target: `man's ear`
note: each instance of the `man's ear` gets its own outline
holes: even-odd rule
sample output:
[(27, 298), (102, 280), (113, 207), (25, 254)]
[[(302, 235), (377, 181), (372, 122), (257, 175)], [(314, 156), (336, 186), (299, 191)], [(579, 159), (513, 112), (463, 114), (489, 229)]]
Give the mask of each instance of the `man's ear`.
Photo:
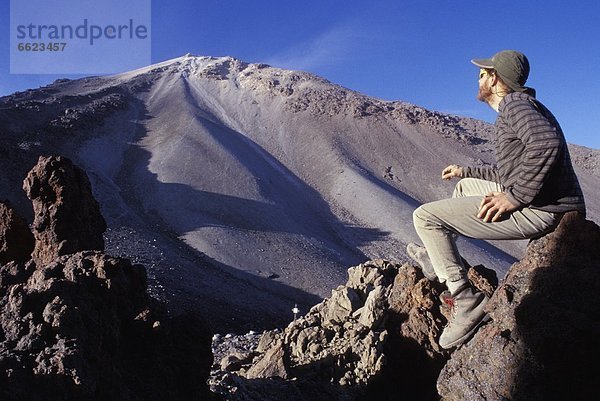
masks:
[(497, 85), (499, 81), (499, 77), (498, 77), (497, 73), (493, 73), (492, 76), (492, 86), (493, 86)]

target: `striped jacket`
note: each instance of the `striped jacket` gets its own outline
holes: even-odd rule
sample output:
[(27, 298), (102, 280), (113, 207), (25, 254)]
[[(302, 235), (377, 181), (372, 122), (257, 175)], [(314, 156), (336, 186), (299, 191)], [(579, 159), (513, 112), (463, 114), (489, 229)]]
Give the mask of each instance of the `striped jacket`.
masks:
[(463, 177), (471, 177), (497, 182), (504, 186), (508, 198), (513, 204), (542, 210), (550, 212), (585, 211), (584, 197), (572, 165), (567, 145), (560, 125), (550, 111), (532, 96), (519, 92), (513, 92), (504, 97), (499, 106), (499, 113), (496, 123), (496, 151), (497, 165), (489, 167), (467, 167), (463, 169)]

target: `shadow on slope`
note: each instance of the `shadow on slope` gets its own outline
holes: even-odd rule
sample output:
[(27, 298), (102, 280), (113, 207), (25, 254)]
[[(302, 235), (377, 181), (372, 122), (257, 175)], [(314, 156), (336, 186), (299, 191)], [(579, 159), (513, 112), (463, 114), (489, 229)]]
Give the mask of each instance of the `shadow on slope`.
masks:
[[(129, 202), (135, 202), (140, 210), (153, 211), (156, 219), (181, 236), (205, 227), (233, 229), (239, 234), (244, 232), (285, 233), (299, 238), (301, 243), (312, 244), (320, 251), (326, 253), (341, 267), (358, 262), (367, 258), (356, 248), (362, 244), (379, 239), (389, 233), (380, 230), (350, 226), (339, 221), (320, 194), (305, 183), (266, 151), (240, 133), (212, 122), (204, 117), (196, 116), (202, 128), (201, 132), (168, 133), (168, 140), (179, 141), (191, 136), (210, 136), (209, 140), (219, 143), (229, 156), (235, 158), (248, 172), (249, 176), (255, 178), (261, 200), (250, 199), (193, 188), (193, 183), (161, 182), (157, 174), (150, 171), (150, 158), (156, 156), (139, 146), (132, 146), (127, 152), (125, 159), (128, 165), (120, 177), (121, 187), (132, 188), (135, 195), (129, 197)], [(195, 155), (182, 154), (180, 164), (192, 163), (200, 170), (208, 162)], [(136, 138), (140, 142), (150, 133), (141, 125)], [(181, 168), (181, 181), (190, 181), (183, 165), (175, 165), (174, 169)], [(177, 161), (179, 153), (172, 158), (160, 162), (165, 164)], [(152, 119), (145, 111), (140, 121)], [(234, 193), (236, 183), (232, 181), (231, 188)], [(225, 173), (222, 179), (228, 179)], [(218, 166), (225, 169), (229, 166)]]
[[(240, 206), (244, 215), (256, 213), (248, 226), (241, 228), (258, 229), (254, 226), (266, 225), (260, 231), (289, 232), (315, 238), (327, 244), (332, 248), (346, 248), (349, 258), (341, 261), (345, 266), (350, 261), (363, 261), (367, 257), (358, 251), (357, 247), (385, 236), (390, 233), (377, 229), (363, 228), (344, 224), (331, 212), (330, 206), (318, 192), (262, 147), (243, 133), (233, 128), (212, 112), (208, 106), (202, 106), (194, 94), (188, 82), (183, 80), (184, 91), (187, 101), (185, 105), (191, 108), (190, 112), (203, 131), (196, 133), (219, 145), (229, 156), (241, 164), (256, 181), (261, 196), (270, 202), (255, 202), (244, 199), (233, 199), (217, 193), (222, 199), (212, 198), (217, 202), (224, 200), (234, 207)], [(342, 233), (345, 239), (349, 231), (353, 240), (342, 239), (335, 233)], [(243, 222), (247, 218), (238, 214), (239, 222)], [(228, 220), (227, 225), (233, 224)], [(184, 137), (188, 133), (181, 133)]]

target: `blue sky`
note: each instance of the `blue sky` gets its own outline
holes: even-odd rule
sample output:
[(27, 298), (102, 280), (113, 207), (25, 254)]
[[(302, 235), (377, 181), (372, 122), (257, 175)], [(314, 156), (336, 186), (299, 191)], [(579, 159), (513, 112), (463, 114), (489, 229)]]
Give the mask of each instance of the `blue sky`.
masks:
[[(600, 149), (600, 102), (597, 96), (600, 91), (600, 2), (594, 0), (576, 1), (501, 1), (397, 0), (367, 1), (307, 0), (303, 1), (173, 0), (152, 0), (151, 61), (157, 62), (190, 53), (198, 55), (231, 56), (250, 62), (261, 62), (285, 68), (309, 71), (346, 87), (380, 99), (408, 101), (430, 109), (493, 121), (496, 113), (475, 99), (477, 88), (477, 69), (469, 63), (470, 58), (487, 57), (502, 49), (519, 49), (529, 57), (532, 69), (528, 85), (537, 88), (539, 98), (558, 117), (569, 142)], [(32, 75), (10, 74), (9, 29), (10, 0), (0, 0), (0, 95), (44, 85), (59, 77), (72, 75)]]

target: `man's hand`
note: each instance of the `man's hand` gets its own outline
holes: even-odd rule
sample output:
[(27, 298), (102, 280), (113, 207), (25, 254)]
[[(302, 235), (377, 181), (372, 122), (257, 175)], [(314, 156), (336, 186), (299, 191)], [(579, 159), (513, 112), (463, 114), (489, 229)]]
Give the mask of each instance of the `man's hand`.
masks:
[(454, 177), (461, 177), (462, 173), (462, 167), (458, 165), (450, 165), (443, 170), (442, 173), (442, 179), (446, 180), (450, 179)]
[(506, 196), (506, 194), (502, 192), (491, 192), (482, 199), (477, 216), (485, 222), (496, 222), (503, 217), (506, 217), (519, 208), (517, 206), (513, 205)]

